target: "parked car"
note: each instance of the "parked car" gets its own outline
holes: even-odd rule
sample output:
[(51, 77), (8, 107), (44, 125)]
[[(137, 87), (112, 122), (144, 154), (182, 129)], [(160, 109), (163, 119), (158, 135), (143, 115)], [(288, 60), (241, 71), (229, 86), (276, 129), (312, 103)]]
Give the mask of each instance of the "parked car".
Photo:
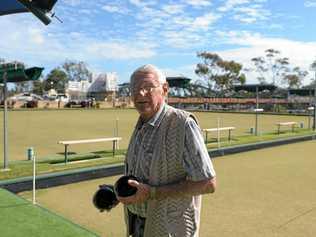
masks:
[(20, 93), (22, 94), (18, 94), (13, 96), (7, 99), (10, 99), (8, 100), (19, 101), (26, 101), (24, 102), (30, 101), (37, 100), (35, 101), (42, 100), (44, 99), (40, 96), (32, 93)]

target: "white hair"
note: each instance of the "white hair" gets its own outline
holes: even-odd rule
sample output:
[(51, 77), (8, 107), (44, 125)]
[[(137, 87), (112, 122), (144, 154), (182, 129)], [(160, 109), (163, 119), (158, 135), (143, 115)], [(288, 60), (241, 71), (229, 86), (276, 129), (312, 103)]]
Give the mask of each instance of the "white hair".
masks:
[(133, 72), (131, 76), (130, 81), (131, 86), (133, 86), (136, 74), (140, 72), (145, 73), (154, 73), (157, 77), (158, 80), (160, 84), (163, 84), (167, 82), (165, 74), (159, 69), (155, 66), (151, 64), (147, 64), (138, 68)]

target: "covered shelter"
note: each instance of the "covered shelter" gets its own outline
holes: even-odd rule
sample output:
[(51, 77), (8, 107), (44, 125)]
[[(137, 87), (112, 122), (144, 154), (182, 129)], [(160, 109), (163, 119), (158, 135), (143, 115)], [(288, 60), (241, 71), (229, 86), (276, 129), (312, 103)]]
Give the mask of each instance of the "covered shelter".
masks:
[(178, 76), (174, 77), (167, 77), (166, 79), (169, 85), (169, 87), (170, 87), (187, 88), (190, 83), (191, 79), (183, 76)]
[(266, 90), (273, 91), (278, 88), (274, 85), (270, 84), (247, 84), (245, 85), (236, 85), (232, 88), (236, 91), (245, 90), (243, 91), (254, 92), (260, 92)]
[[(310, 106), (309, 105), (308, 109), (309, 119), (312, 112), (313, 114), (313, 129), (315, 132), (316, 128), (316, 89), (314, 88), (303, 88), (301, 89), (290, 89), (288, 92), (288, 94), (289, 98), (297, 96), (308, 98), (308, 102)], [(310, 120), (309, 122), (309, 128), (310, 126)], [(313, 102), (314, 100), (314, 104)]]
[(36, 67), (25, 69), (24, 65), (20, 63), (8, 63), (6, 64), (0, 64), (0, 81), (3, 85), (3, 97), (4, 111), (3, 116), (4, 116), (3, 120), (4, 142), (4, 170), (8, 169), (7, 140), (7, 86), (7, 82), (11, 82), (16, 83), (26, 81), (31, 81), (38, 80), (44, 68)]
[[(1, 65), (0, 79), (3, 84), (4, 110), (4, 117), (3, 121), (4, 131), (4, 170), (8, 170), (7, 144), (7, 101), (6, 97), (7, 91), (7, 82), (14, 82), (14, 83), (22, 81), (37, 80), (40, 76), (43, 70), (43, 68), (36, 67), (27, 69), (25, 69), (23, 64), (15, 63), (7, 63)], [(46, 25), (48, 25), (51, 21), (50, 17), (47, 14), (51, 12), (57, 0), (0, 0), (0, 16), (11, 14), (20, 13), (30, 12)], [(50, 16), (53, 17), (54, 13)]]
[(300, 96), (314, 96), (315, 92), (315, 89), (311, 88), (304, 88), (302, 89), (290, 89), (288, 90), (288, 94), (289, 96), (293, 95)]
[(5, 15), (19, 13), (31, 12), (46, 25), (48, 25), (51, 21), (50, 17), (46, 14), (50, 12), (57, 1), (58, 0), (1, 0), (0, 5), (0, 16)]

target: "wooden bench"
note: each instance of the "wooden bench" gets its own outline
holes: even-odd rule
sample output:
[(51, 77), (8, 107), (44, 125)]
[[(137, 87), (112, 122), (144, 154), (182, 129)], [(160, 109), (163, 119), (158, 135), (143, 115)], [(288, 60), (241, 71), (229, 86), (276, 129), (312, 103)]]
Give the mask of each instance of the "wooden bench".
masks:
[(294, 128), (299, 124), (296, 122), (281, 122), (276, 124), (277, 126), (277, 133), (280, 134), (281, 128), (283, 126), (290, 126), (292, 128), (292, 132), (294, 132)]
[(109, 142), (107, 141), (113, 142), (113, 156), (115, 155), (115, 151), (117, 146), (118, 141), (119, 141), (123, 138), (119, 137), (113, 137), (109, 138), (105, 138), (91, 139), (79, 140), (63, 141), (59, 141), (58, 144), (63, 144), (65, 147), (64, 153), (65, 159), (65, 163), (69, 162), (68, 161), (68, 147), (69, 145), (78, 144), (88, 143), (105, 142)]
[(235, 127), (222, 127), (220, 128), (215, 128), (203, 129), (203, 130), (205, 133), (205, 141), (207, 144), (208, 134), (209, 132), (213, 132), (228, 131), (228, 139), (230, 142), (231, 138), (231, 133), (233, 129), (234, 131)]

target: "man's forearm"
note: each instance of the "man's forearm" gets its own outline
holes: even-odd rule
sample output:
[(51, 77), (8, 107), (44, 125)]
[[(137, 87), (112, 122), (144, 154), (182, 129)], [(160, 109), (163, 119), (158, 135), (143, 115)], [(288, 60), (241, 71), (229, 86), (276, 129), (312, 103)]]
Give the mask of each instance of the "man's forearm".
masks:
[(179, 183), (156, 187), (152, 190), (151, 191), (151, 198), (156, 199), (163, 199), (169, 197), (191, 196), (209, 193), (213, 193), (215, 191), (216, 185), (216, 177), (213, 178), (201, 181), (194, 181), (186, 180)]

